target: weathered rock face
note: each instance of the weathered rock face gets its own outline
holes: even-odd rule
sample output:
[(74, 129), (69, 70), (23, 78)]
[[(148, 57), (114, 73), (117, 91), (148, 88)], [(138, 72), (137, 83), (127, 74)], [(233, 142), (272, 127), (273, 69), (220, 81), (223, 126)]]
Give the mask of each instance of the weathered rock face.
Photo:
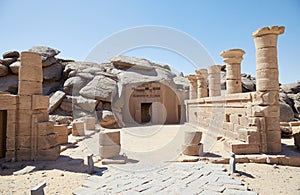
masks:
[(293, 120), (294, 118), (294, 113), (291, 107), (287, 104), (280, 102), (280, 121), (283, 122), (288, 122)]
[(4, 76), (8, 75), (9, 71), (8, 72), (8, 67), (4, 65), (1, 65), (0, 63), (0, 77), (4, 77)]
[(130, 68), (144, 70), (153, 70), (153, 66), (151, 62), (145, 59), (137, 58), (126, 56), (115, 56), (110, 59), (110, 60), (116, 68), (121, 69), (125, 69), (125, 70)]
[(18, 85), (18, 76), (16, 75), (7, 75), (9, 76), (1, 77), (0, 78), (0, 91), (4, 91), (9, 92), (14, 94), (17, 93)]
[(20, 61), (17, 61), (15, 62), (10, 65), (9, 66), (10, 69), (12, 73), (18, 75), (19, 71), (19, 70), (21, 63)]
[(116, 81), (102, 75), (96, 75), (93, 80), (86, 85), (86, 86), (81, 89), (79, 93), (84, 97), (87, 98), (101, 100), (110, 102), (112, 93), (115, 89), (116, 83)]
[(30, 49), (29, 50), (29, 51), (34, 52), (35, 52), (39, 53), (42, 57), (43, 61), (47, 60), (47, 58), (53, 57), (59, 54), (61, 52), (57, 50), (49, 47), (43, 46), (35, 46)]
[(19, 58), (20, 56), (19, 52), (17, 51), (10, 51), (6, 52), (2, 54), (3, 58)]

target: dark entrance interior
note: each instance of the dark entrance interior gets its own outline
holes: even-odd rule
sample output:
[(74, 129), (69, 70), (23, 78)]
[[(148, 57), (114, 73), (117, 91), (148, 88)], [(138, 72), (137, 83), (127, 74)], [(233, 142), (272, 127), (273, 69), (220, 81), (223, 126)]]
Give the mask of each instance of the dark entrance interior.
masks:
[(0, 158), (4, 158), (5, 157), (6, 149), (6, 134), (7, 118), (7, 111), (0, 110)]
[(150, 108), (152, 104), (153, 103), (141, 103), (141, 123), (147, 123), (151, 121), (151, 116), (150, 112), (151, 112)]

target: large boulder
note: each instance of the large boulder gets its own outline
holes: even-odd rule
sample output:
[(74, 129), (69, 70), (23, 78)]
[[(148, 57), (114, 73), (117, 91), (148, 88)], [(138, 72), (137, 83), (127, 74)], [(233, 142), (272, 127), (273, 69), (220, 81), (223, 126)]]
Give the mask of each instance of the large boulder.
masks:
[(92, 81), (91, 81), (84, 87), (79, 91), (80, 95), (86, 98), (99, 100), (108, 101), (110, 102), (112, 93), (115, 89), (116, 83), (116, 81), (112, 80), (112, 79), (102, 75), (96, 75)]
[(109, 128), (115, 128), (117, 126), (115, 117), (113, 113), (111, 111), (103, 110), (101, 113), (102, 116), (100, 117), (101, 119), (100, 124), (102, 127)]
[(0, 64), (0, 77), (4, 77), (4, 76), (8, 75), (9, 71), (7, 66), (3, 65)]
[(8, 51), (4, 53), (3, 53), (2, 57), (3, 55), (3, 58), (18, 58), (20, 55), (18, 51)]
[(55, 80), (57, 81), (61, 79), (62, 75), (63, 68), (61, 64), (57, 63), (50, 66), (46, 67), (43, 68), (43, 78), (46, 80)]
[(19, 61), (17, 61), (15, 62), (10, 65), (9, 66), (10, 69), (12, 73), (18, 75), (20, 66), (21, 66), (21, 62)]
[(15, 94), (17, 93), (18, 85), (18, 76), (16, 75), (9, 75), (5, 77), (0, 77), (0, 91), (5, 91)]
[(17, 61), (18, 58), (3, 58), (5, 59), (0, 59), (0, 64), (2, 64), (6, 66), (8, 66), (14, 62)]
[(45, 80), (44, 80), (43, 83), (43, 95), (50, 95), (51, 93), (56, 92), (56, 91), (61, 89), (63, 83), (62, 82), (62, 81)]
[(52, 65), (56, 63), (57, 63), (57, 59), (54, 57), (50, 57), (42, 61), (42, 66), (45, 67)]
[(39, 53), (42, 57), (43, 61), (48, 60), (46, 59), (54, 56), (55, 56), (61, 52), (59, 50), (44, 46), (35, 46), (30, 49), (29, 50), (29, 51), (34, 52), (35, 52)]
[(95, 108), (97, 104), (97, 100), (84, 98), (84, 97), (79, 96), (77, 97), (73, 97), (73, 103), (75, 106), (79, 106), (81, 109), (86, 111), (91, 112), (95, 111)]
[(256, 82), (255, 78), (251, 77), (251, 75), (243, 74), (242, 75), (242, 80), (241, 78), (242, 84), (242, 88), (243, 92), (251, 92), (256, 90)]
[(293, 120), (294, 118), (294, 113), (292, 109), (288, 104), (280, 102), (279, 104), (280, 106), (280, 122), (289, 122)]
[(86, 84), (86, 80), (81, 77), (77, 76), (73, 77), (71, 77), (67, 79), (64, 83), (63, 88), (65, 93), (69, 95), (78, 95), (81, 88)]
[(300, 92), (300, 82), (298, 81), (297, 83), (287, 84), (283, 84), (281, 85), (281, 89), (286, 93), (293, 93), (295, 94)]
[(115, 56), (110, 59), (114, 66), (120, 69), (126, 69), (124, 70), (131, 68), (135, 69), (148, 70), (153, 70), (153, 66), (151, 62), (145, 59), (132, 57), (128, 56), (123, 56), (119, 55), (121, 56)]
[(48, 109), (49, 113), (53, 113), (55, 110), (56, 109), (57, 109), (63, 100), (66, 94), (62, 91), (57, 91), (51, 95), (50, 98), (49, 108)]

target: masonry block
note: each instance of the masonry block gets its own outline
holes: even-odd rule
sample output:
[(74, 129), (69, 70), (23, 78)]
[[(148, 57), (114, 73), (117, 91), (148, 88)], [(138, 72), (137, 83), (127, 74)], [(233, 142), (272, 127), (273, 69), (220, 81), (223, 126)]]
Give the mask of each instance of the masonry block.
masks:
[(42, 95), (42, 82), (30, 81), (19, 81), (18, 94), (21, 95)]
[(37, 111), (36, 111), (32, 114), (37, 118), (38, 122), (48, 122), (49, 120), (49, 114), (48, 110), (39, 110)]
[(35, 110), (47, 110), (49, 106), (49, 96), (35, 95), (33, 95), (32, 98), (32, 109)]
[(6, 138), (6, 150), (13, 151), (16, 149), (16, 139), (14, 138)]
[(16, 151), (15, 153), (15, 150), (11, 151), (7, 150), (5, 154), (5, 161), (10, 161), (14, 162), (16, 160), (15, 155)]
[(60, 144), (64, 144), (68, 143), (68, 135), (61, 135), (57, 136), (57, 142), (60, 146)]
[(280, 129), (280, 125), (279, 118), (277, 117), (265, 117), (265, 123), (266, 127), (265, 128), (266, 130), (279, 131)]
[(279, 100), (279, 95), (278, 91), (270, 91), (266, 92), (261, 92), (251, 93), (253, 101), (256, 104), (265, 106), (266, 105), (271, 105), (278, 104)]
[(17, 136), (16, 139), (16, 147), (17, 149), (24, 148), (30, 148), (31, 146), (31, 136)]
[(57, 133), (58, 136), (63, 136), (68, 135), (68, 127), (66, 125), (62, 124), (63, 125), (54, 125), (54, 130), (53, 131)]
[(19, 69), (19, 80), (22, 81), (32, 81), (37, 82), (35, 81), (42, 82), (43, 80), (43, 76), (42, 65), (41, 67), (35, 66), (23, 66), (21, 65)]
[(234, 140), (232, 141), (228, 141), (224, 142), (224, 148), (236, 154), (252, 154), (259, 153), (260, 151), (260, 145), (258, 144), (249, 144), (241, 142), (241, 141)]
[(22, 95), (18, 96), (18, 108), (24, 110), (31, 110), (32, 104), (32, 96), (26, 95)]
[(267, 152), (270, 153), (277, 153), (281, 152), (281, 142), (267, 142)]
[(267, 141), (268, 142), (276, 142), (281, 143), (281, 131), (266, 131)]
[(84, 123), (82, 122), (73, 122), (72, 125), (72, 135), (75, 136), (80, 136), (85, 135), (84, 127)]
[(111, 158), (119, 155), (119, 154), (121, 150), (121, 146), (119, 145), (114, 145), (104, 146), (100, 145), (99, 148), (99, 154), (100, 158), (104, 159), (105, 158)]
[(28, 161), (32, 160), (31, 157), (31, 149), (29, 148), (21, 148), (17, 150), (16, 149), (15, 157), (16, 155), (16, 160), (19, 161)]
[(17, 96), (11, 95), (1, 95), (0, 98), (0, 102), (1, 102), (0, 106), (0, 110), (15, 110), (17, 109), (17, 105), (18, 99), (17, 101)]
[(43, 150), (48, 149), (57, 145), (57, 137), (56, 133), (52, 133), (44, 136), (38, 136), (38, 148), (39, 150)]
[(203, 152), (203, 144), (200, 144), (200, 143), (196, 145), (182, 145), (182, 153), (185, 155), (194, 156), (198, 156), (202, 154)]
[(16, 128), (17, 126), (15, 122), (13, 122), (7, 121), (7, 125), (6, 134), (7, 138), (15, 138), (16, 134)]
[(110, 130), (108, 131), (101, 131), (99, 134), (99, 145), (100, 145), (104, 146), (115, 145), (115, 144), (120, 145), (120, 131), (118, 130)]
[(40, 136), (48, 135), (49, 134), (55, 132), (53, 131), (54, 129), (54, 123), (49, 121), (47, 122), (40, 122), (37, 124), (38, 134)]
[(46, 161), (47, 160), (55, 160), (59, 157), (60, 153), (60, 146), (56, 146), (51, 148), (43, 150), (38, 150), (36, 158), (36, 160)]
[(20, 66), (30, 66), (30, 67), (34, 66), (38, 67), (42, 67), (42, 58), (39, 53), (26, 51), (25, 52), (21, 52), (21, 61), (22, 65)]
[(184, 144), (187, 145), (198, 145), (200, 143), (202, 136), (202, 132), (200, 131), (185, 131), (184, 134)]
[(85, 130), (94, 130), (95, 129), (96, 119), (95, 117), (89, 117), (85, 118), (85, 125), (84, 123), (85, 127), (84, 126)]
[(237, 114), (231, 114), (230, 117), (230, 122), (234, 124), (238, 124), (239, 122), (239, 118)]

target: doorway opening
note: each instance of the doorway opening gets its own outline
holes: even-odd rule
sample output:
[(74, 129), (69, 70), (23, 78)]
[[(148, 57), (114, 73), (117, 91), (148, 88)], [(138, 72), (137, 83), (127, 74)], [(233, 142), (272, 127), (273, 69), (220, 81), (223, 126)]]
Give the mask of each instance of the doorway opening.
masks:
[(141, 103), (141, 123), (144, 124), (142, 123), (147, 123), (151, 121), (151, 109), (152, 103)]
[(7, 111), (0, 110), (0, 158), (4, 158), (5, 157), (6, 149), (6, 133), (7, 129), (6, 131), (7, 123)]

